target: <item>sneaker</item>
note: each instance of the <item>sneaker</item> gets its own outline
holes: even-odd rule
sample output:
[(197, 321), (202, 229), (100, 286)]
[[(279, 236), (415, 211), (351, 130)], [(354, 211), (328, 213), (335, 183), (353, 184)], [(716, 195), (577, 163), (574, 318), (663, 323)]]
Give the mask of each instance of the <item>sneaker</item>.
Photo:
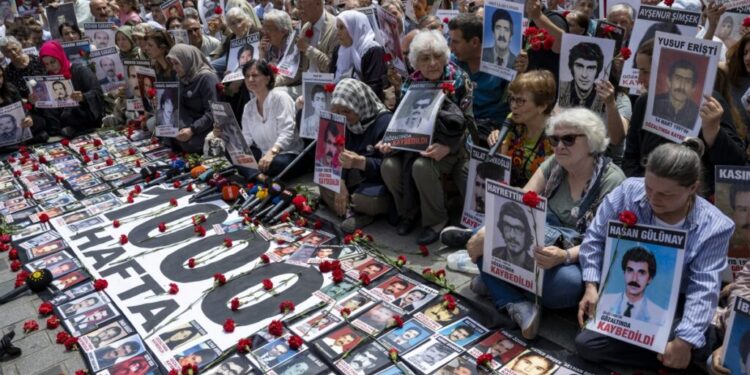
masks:
[(472, 262), (471, 259), (466, 250), (459, 250), (447, 256), (447, 268), (455, 271), (474, 274), (479, 275), (479, 270), (477, 265)]
[(481, 278), (482, 277), (478, 275), (473, 277), (470, 283), (470, 289), (476, 294), (480, 296), (487, 296), (489, 295), (489, 291), (485, 284)]
[(355, 214), (344, 220), (341, 225), (341, 228), (344, 233), (349, 234), (353, 233), (357, 229), (362, 228), (370, 224), (374, 221), (374, 217), (369, 215), (361, 214)]
[(465, 248), (468, 241), (474, 233), (471, 229), (467, 229), (462, 227), (454, 226), (449, 226), (440, 231), (440, 241), (447, 246), (455, 248)]
[(508, 304), (507, 310), (512, 320), (520, 327), (523, 337), (528, 340), (531, 340), (537, 337), (540, 321), (541, 313), (538, 306), (528, 301), (521, 302)]

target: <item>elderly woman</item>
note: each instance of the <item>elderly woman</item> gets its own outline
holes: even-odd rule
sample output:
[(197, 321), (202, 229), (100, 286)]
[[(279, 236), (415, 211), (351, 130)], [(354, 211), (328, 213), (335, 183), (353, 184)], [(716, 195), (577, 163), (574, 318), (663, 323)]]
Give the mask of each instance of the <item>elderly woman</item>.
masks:
[[(275, 176), (287, 167), (302, 150), (303, 144), (295, 130), (295, 112), (293, 99), (282, 88), (275, 88), (275, 73), (269, 64), (262, 60), (252, 60), (243, 66), (244, 83), (247, 89), (255, 96), (245, 105), (242, 117), (242, 132), (246, 142), (250, 147), (258, 163), (260, 172), (271, 177)], [(303, 163), (297, 163), (286, 176), (292, 176), (304, 172)], [(219, 135), (215, 128), (215, 136)]]
[(83, 39), (83, 34), (79, 28), (76, 24), (72, 24), (65, 22), (59, 25), (58, 30), (63, 42), (77, 41)]
[(262, 23), (264, 33), (260, 43), (260, 58), (277, 66), (283, 57), (293, 31), (291, 18), (287, 13), (273, 9), (265, 13)]
[[(101, 121), (104, 115), (104, 103), (103, 94), (99, 82), (94, 73), (88, 66), (78, 63), (71, 64), (59, 42), (52, 40), (42, 45), (39, 55), (44, 65), (47, 75), (61, 75), (66, 79), (72, 80), (73, 91), (69, 97), (78, 103), (77, 107), (45, 109), (38, 109), (45, 118), (48, 129), (53, 130), (59, 129), (61, 135), (70, 138), (83, 131), (97, 128), (101, 126)], [(28, 98), (33, 104), (38, 99), (32, 93)]]
[(226, 22), (231, 33), (223, 39), (221, 46), (211, 56), (218, 56), (211, 62), (214, 68), (221, 77), (226, 71), (228, 60), (228, 55), (230, 48), (231, 40), (239, 38), (243, 38), (254, 32), (259, 30), (258, 25), (255, 21), (256, 19), (251, 7), (247, 7), (248, 11), (243, 10), (246, 8), (239, 6), (235, 6), (226, 12)]
[(341, 13), (337, 16), (337, 22), (336, 26), (338, 34), (339, 46), (335, 48), (330, 66), (330, 73), (335, 73), (335, 79), (339, 80), (343, 78), (353, 78), (361, 80), (371, 87), (381, 101), (384, 97), (383, 90), (386, 79), (387, 67), (383, 62), (385, 53), (384, 48), (377, 41), (366, 15), (356, 10), (349, 10)]
[[(546, 132), (555, 154), (542, 163), (525, 187), (524, 191), (533, 191), (548, 199), (548, 214), (546, 222), (545, 246), (530, 247), (531, 257), (545, 272), (544, 277), (542, 306), (557, 309), (575, 307), (583, 293), (581, 270), (578, 264), (578, 246), (602, 199), (625, 179), (624, 173), (610, 159), (604, 156), (608, 143), (604, 126), (599, 115), (581, 107), (563, 111), (549, 119)], [(541, 313), (533, 303), (527, 301), (523, 291), (483, 271), (481, 258), (483, 253), (485, 228), (482, 228), (469, 242), (467, 249), (472, 260), (480, 266), (480, 276), (472, 282), (472, 289), (479, 294), (489, 294), (498, 310), (507, 310), (512, 319), (521, 327), (524, 337), (530, 339), (535, 338)], [(498, 229), (504, 233), (502, 222), (498, 222)]]
[(12, 84), (19, 90), (22, 97), (27, 99), (30, 92), (26, 83), (23, 77), (28, 76), (36, 76), (45, 75), (46, 71), (40, 59), (37, 55), (30, 55), (23, 52), (22, 44), (15, 38), (11, 36), (0, 38), (0, 51), (6, 57), (10, 59), (10, 63), (6, 66), (4, 79)]
[(345, 137), (346, 141), (344, 150), (340, 153), (340, 161), (344, 169), (340, 193), (334, 193), (326, 189), (321, 189), (321, 198), (340, 216), (347, 216), (341, 226), (343, 232), (350, 233), (373, 222), (375, 216), (387, 213), (390, 205), (390, 199), (380, 173), (383, 156), (374, 146), (382, 139), (392, 116), (368, 85), (355, 79), (345, 78), (336, 85), (331, 102), (331, 112), (346, 116), (347, 126)]
[(545, 125), (555, 104), (556, 88), (554, 77), (550, 72), (543, 70), (534, 70), (518, 76), (510, 83), (508, 101), (510, 105), (512, 126), (505, 139), (499, 141), (499, 130), (492, 131), (487, 139), (490, 146), (502, 141), (501, 152), (512, 158), (511, 178), (510, 185), (519, 187), (524, 186), (546, 158), (553, 153), (553, 148), (544, 134)]
[[(411, 231), (420, 213), (423, 229), (417, 239), (418, 244), (430, 244), (437, 240), (441, 229), (447, 224), (448, 213), (445, 206), (445, 198), (440, 179), (443, 174), (452, 174), (454, 181), (461, 181), (462, 162), (465, 158), (464, 145), (464, 133), (466, 126), (466, 116), (472, 116), (472, 113), (464, 113), (459, 105), (469, 92), (471, 83), (466, 73), (449, 61), (450, 50), (441, 32), (433, 30), (418, 31), (411, 44), (408, 61), (416, 68), (409, 81), (405, 82), (403, 92), (407, 91), (412, 83), (451, 81), (455, 90), (447, 95), (436, 120), (431, 144), (425, 151), (417, 153), (399, 151), (387, 156), (382, 165), (381, 172), (386, 185), (393, 196), (400, 219), (397, 230), (399, 235), (405, 235)], [(383, 154), (391, 154), (390, 144), (382, 143), (377, 146)], [(459, 183), (458, 189), (463, 196), (464, 185)], [(419, 208), (414, 204), (420, 202)]]
[(217, 100), (216, 85), (220, 82), (206, 57), (194, 46), (182, 44), (176, 44), (170, 51), (167, 58), (175, 71), (180, 83), (179, 117), (180, 129), (175, 139), (174, 148), (191, 153), (201, 152), (206, 135), (211, 131), (213, 121), (210, 108), (210, 102)]
[[(41, 143), (46, 142), (49, 136), (45, 128), (46, 123), (44, 118), (33, 113), (31, 113), (22, 120), (21, 125), (24, 128), (30, 128), (31, 132), (33, 138), (27, 141), (27, 143)], [(0, 67), (0, 107), (7, 106), (22, 100), (19, 90), (13, 83), (9, 82), (5, 79), (5, 68)]]
[[(586, 360), (598, 363), (615, 363), (640, 368), (655, 369), (665, 367), (684, 370), (692, 362), (701, 366), (719, 343), (709, 328), (718, 303), (721, 286), (721, 275), (727, 266), (727, 250), (736, 225), (711, 203), (699, 196), (700, 186), (703, 174), (701, 156), (704, 149), (701, 141), (695, 138), (687, 138), (683, 144), (663, 144), (655, 148), (647, 157), (645, 178), (629, 178), (612, 191), (602, 202), (580, 248), (580, 262), (585, 284), (585, 292), (579, 304), (578, 319), (582, 327), (586, 318), (593, 318), (598, 301), (611, 300), (603, 303), (620, 312), (627, 308), (624, 304), (643, 300), (620, 293), (600, 293), (599, 286), (607, 282), (602, 278), (609, 221), (618, 221), (619, 214), (628, 210), (635, 215), (638, 224), (657, 226), (686, 232), (683, 268), (679, 284), (673, 285), (680, 292), (671, 327), (669, 340), (662, 354), (585, 329), (577, 335), (575, 342), (578, 355)], [(649, 263), (656, 263), (656, 258), (650, 250), (643, 248), (637, 256)], [(654, 274), (650, 268), (640, 267), (645, 280), (652, 281)], [(640, 319), (652, 323), (659, 320), (658, 316), (650, 316)], [(625, 256), (633, 249), (621, 249)]]
[(156, 77), (158, 81), (174, 81), (176, 78), (175, 73), (170, 62), (166, 59), (167, 54), (175, 44), (171, 34), (164, 30), (153, 30), (146, 34), (145, 48), (144, 51), (146, 55), (151, 61), (151, 65), (153, 66), (156, 73)]

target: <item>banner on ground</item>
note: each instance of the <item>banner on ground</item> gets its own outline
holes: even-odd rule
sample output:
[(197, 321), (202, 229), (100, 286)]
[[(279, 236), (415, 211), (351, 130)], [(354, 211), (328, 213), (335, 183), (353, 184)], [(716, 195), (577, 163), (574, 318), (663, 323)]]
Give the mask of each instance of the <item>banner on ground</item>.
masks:
[(486, 181), (490, 180), (504, 184), (509, 184), (510, 178), (511, 162), (511, 158), (505, 155), (500, 154), (490, 155), (488, 150), (477, 146), (471, 146), (465, 198), (462, 217), (461, 224), (469, 228), (475, 229), (481, 227), (484, 221)]
[(696, 137), (701, 130), (702, 122), (699, 111), (706, 98), (712, 96), (721, 47), (721, 43), (690, 37), (656, 32), (649, 86), (651, 93), (648, 97), (646, 113), (642, 128), (674, 142), (680, 143), (687, 137)]
[(504, 185), (491, 180), (485, 180), (487, 211), (496, 221), (485, 223), (486, 231), (486, 239), (484, 243), (483, 262), (482, 268), (484, 272), (523, 289), (541, 296), (543, 292), (542, 288), (544, 275), (543, 269), (536, 264), (534, 250), (535, 246), (544, 246), (544, 232), (547, 200), (538, 196), (539, 201), (535, 208), (524, 202), (524, 193), (521, 189)]
[(677, 306), (681, 279), (687, 234), (684, 230), (669, 229), (645, 225), (628, 226), (618, 221), (610, 221), (608, 226), (598, 303), (596, 307), (595, 317), (587, 322), (585, 328), (622, 341), (660, 353), (664, 353), (672, 328), (672, 324)]

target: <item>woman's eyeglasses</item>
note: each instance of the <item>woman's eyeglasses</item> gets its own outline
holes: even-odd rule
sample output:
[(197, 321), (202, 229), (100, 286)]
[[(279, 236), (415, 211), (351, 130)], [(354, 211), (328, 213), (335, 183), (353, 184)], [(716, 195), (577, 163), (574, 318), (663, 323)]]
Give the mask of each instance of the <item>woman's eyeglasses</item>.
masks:
[(514, 105), (522, 106), (526, 104), (527, 103), (527, 99), (523, 97), (517, 96), (512, 96), (512, 95), (508, 97), (508, 100), (509, 104)]
[(577, 138), (585, 136), (585, 134), (565, 134), (567, 135), (559, 136), (553, 135), (548, 137), (550, 143), (552, 147), (557, 147), (561, 140), (563, 145), (567, 147), (572, 147), (575, 143)]

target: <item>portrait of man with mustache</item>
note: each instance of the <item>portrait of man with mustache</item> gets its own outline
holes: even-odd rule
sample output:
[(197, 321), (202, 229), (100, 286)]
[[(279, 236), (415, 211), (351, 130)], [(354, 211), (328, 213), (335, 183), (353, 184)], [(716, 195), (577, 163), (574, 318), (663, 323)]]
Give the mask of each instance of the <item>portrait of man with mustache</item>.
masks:
[(656, 276), (657, 268), (656, 258), (652, 252), (638, 245), (626, 251), (620, 264), (624, 274), (625, 287), (623, 292), (603, 294), (598, 304), (612, 313), (649, 323), (659, 325), (664, 324), (664, 318), (666, 314), (666, 310), (652, 301), (646, 294), (647, 288)]
[(670, 66), (668, 75), (666, 80), (667, 92), (657, 95), (654, 100), (653, 115), (672, 122), (688, 129), (692, 129), (695, 125), (696, 120), (699, 116), (699, 105), (693, 101), (692, 97), (696, 89), (697, 73), (697, 68), (691, 61), (685, 60), (678, 60)]
[(503, 9), (496, 9), (492, 16), (492, 32), (494, 44), (490, 47), (483, 48), (482, 55), (482, 60), (499, 66), (512, 68), (517, 56), (511, 52), (509, 47), (513, 34), (514, 26), (513, 21), (509, 12)]
[(504, 246), (494, 248), (492, 252), (493, 257), (501, 259), (509, 262), (531, 272), (534, 270), (534, 261), (532, 245), (533, 243), (533, 235), (525, 213), (522, 207), (518, 204), (514, 202), (506, 202), (501, 206), (497, 223), (497, 228), (500, 232), (504, 241)]

